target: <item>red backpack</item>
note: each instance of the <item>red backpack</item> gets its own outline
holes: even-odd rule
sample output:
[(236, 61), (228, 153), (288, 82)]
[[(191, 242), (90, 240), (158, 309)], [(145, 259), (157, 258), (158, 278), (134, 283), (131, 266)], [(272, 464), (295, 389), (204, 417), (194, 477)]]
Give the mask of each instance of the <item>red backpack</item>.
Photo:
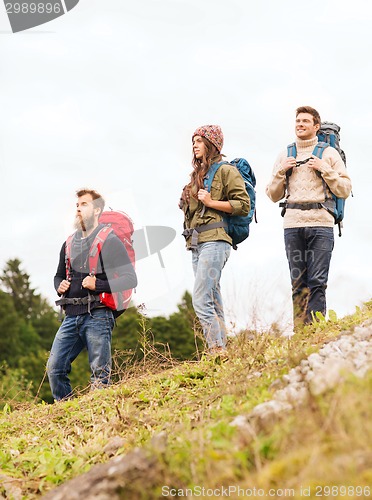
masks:
[[(99, 223), (106, 225), (96, 235), (89, 252), (89, 270), (91, 274), (95, 274), (97, 269), (100, 252), (108, 236), (113, 232), (121, 240), (125, 247), (133, 267), (135, 267), (135, 254), (133, 246), (132, 237), (134, 229), (132, 219), (124, 212), (111, 210), (102, 213), (99, 219)], [(127, 308), (132, 297), (133, 289), (129, 289), (121, 292), (109, 293), (106, 292), (100, 293), (100, 302), (116, 312), (116, 317), (123, 313)], [(74, 235), (70, 235), (66, 241), (66, 276), (69, 280), (71, 273), (71, 247), (72, 239)]]

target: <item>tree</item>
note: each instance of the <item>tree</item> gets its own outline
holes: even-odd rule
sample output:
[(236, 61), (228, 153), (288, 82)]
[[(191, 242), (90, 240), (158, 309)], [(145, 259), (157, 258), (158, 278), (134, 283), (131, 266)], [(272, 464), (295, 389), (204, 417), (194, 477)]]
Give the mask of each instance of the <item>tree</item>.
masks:
[[(54, 336), (59, 326), (57, 313), (41, 295), (36, 293), (35, 289), (31, 287), (30, 278), (29, 274), (25, 272), (21, 269), (21, 261), (18, 259), (8, 260), (0, 278), (0, 281), (8, 294), (12, 297), (14, 308), (20, 317), (31, 324), (40, 338), (36, 342), (41, 344), (44, 349), (50, 349)], [(32, 339), (35, 343), (36, 338)]]
[[(142, 359), (143, 355), (143, 343), (148, 342), (154, 344), (157, 349), (162, 350), (160, 344), (168, 345), (173, 357), (181, 360), (193, 358), (197, 349), (195, 342), (195, 336), (194, 331), (198, 326), (198, 322), (192, 304), (192, 298), (189, 292), (186, 291), (183, 296), (177, 312), (171, 314), (169, 318), (159, 316), (148, 318), (143, 315), (135, 308), (128, 309), (117, 321), (117, 327), (113, 332), (113, 349), (115, 350), (128, 352), (128, 357), (133, 355), (136, 360)], [(202, 343), (197, 336), (198, 349), (202, 350)]]
[(193, 330), (192, 330), (182, 314), (178, 312), (171, 315), (168, 319), (160, 316), (160, 317), (151, 318), (150, 323), (150, 327), (154, 337), (155, 342), (164, 344), (168, 344), (171, 353), (173, 358), (181, 360), (190, 359), (194, 357), (196, 349)]
[(33, 310), (31, 318), (31, 323), (38, 334), (40, 338), (41, 346), (46, 350), (50, 350), (55, 335), (60, 325), (57, 312), (50, 306), (46, 299), (45, 299), (40, 296), (36, 301), (34, 310)]
[(193, 330), (201, 328), (199, 321), (195, 313), (192, 303), (192, 295), (186, 290), (182, 297), (181, 302), (178, 306), (178, 310), (182, 315)]
[(23, 370), (19, 369), (9, 368), (6, 362), (0, 363), (0, 410), (2, 410), (6, 404), (12, 406), (12, 402), (15, 401), (19, 402), (32, 401), (33, 397), (30, 390), (31, 384), (27, 379)]
[(8, 294), (0, 290), (0, 362), (7, 361), (10, 366), (16, 366), (16, 361), (22, 353), (20, 338), (21, 325), (22, 321), (14, 308), (14, 304), (11, 296)]
[(137, 348), (143, 331), (146, 318), (140, 313), (136, 307), (130, 307), (117, 319), (116, 326), (113, 331), (112, 344), (113, 350), (128, 351), (134, 352)]
[(30, 319), (36, 304), (36, 298), (35, 289), (31, 288), (29, 275), (21, 270), (21, 261), (17, 258), (12, 260), (8, 260), (2, 274), (0, 277), (0, 281), (7, 292), (11, 295), (15, 309), (24, 319)]
[[(30, 382), (29, 386), (35, 393), (44, 375), (47, 353), (50, 348), (55, 334), (59, 326), (57, 314), (44, 298), (31, 287), (29, 275), (21, 269), (21, 263), (19, 259), (8, 260), (0, 278), (0, 282), (5, 291), (0, 291), (0, 362), (5, 360), (10, 369), (7, 370), (20, 369), (25, 379)], [(48, 388), (44, 387), (43, 394), (49, 395)]]
[(187, 290), (182, 297), (181, 302), (178, 306), (178, 311), (174, 313), (164, 322), (162, 317), (150, 318), (150, 326), (156, 341), (168, 344), (173, 357), (181, 360), (190, 359), (194, 357), (197, 350), (203, 350), (203, 343), (197, 332), (201, 329), (192, 304), (192, 296)]

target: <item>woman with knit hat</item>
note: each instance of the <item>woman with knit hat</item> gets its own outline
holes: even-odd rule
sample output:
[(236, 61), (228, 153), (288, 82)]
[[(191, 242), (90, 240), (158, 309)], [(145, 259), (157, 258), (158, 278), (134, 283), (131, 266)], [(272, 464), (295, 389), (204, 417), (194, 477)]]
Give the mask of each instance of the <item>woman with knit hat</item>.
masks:
[[(226, 351), (226, 328), (220, 288), (221, 272), (230, 255), (232, 241), (225, 229), (224, 214), (234, 215), (247, 215), (250, 208), (250, 201), (242, 178), (235, 166), (223, 162), (221, 151), (223, 146), (223, 134), (221, 128), (217, 125), (206, 125), (196, 129), (192, 137), (193, 155), (192, 163), (193, 167), (189, 184), (184, 187), (181, 198), (180, 207), (184, 213), (184, 233), (187, 249), (192, 251), (192, 263), (195, 279), (193, 294), (193, 305), (202, 327), (204, 336), (210, 352), (215, 353)], [(211, 167), (220, 164), (214, 176), (211, 187), (210, 192), (204, 188), (204, 181), (207, 177)]]

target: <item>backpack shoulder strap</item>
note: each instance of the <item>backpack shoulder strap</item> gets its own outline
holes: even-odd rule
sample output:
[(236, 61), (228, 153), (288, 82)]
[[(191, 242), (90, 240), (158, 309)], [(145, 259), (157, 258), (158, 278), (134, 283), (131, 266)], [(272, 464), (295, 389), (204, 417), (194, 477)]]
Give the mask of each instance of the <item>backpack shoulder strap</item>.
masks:
[[(317, 143), (314, 149), (312, 154), (320, 159), (322, 159), (323, 154), (325, 149), (330, 146), (328, 143), (322, 141)], [(320, 172), (316, 171), (316, 174), (321, 178), (322, 182), (325, 200), (326, 201), (329, 199), (327, 191), (327, 185), (322, 176)]]
[(65, 243), (65, 255), (66, 275), (66, 279), (69, 280), (71, 279), (71, 253), (72, 241), (74, 237), (75, 233), (69, 235)]
[(287, 146), (287, 157), (292, 157), (296, 158), (297, 154), (297, 149), (295, 141)]
[(318, 142), (315, 147), (312, 154), (320, 159), (322, 158), (324, 151), (328, 146), (329, 148), (329, 144), (325, 142)]
[[(297, 147), (295, 141), (287, 146), (287, 157), (292, 157), (296, 158), (297, 156)], [(288, 180), (291, 175), (293, 171), (293, 168), (290, 169), (286, 171), (286, 189), (289, 194), (289, 191)]]
[[(297, 147), (295, 141), (287, 146), (287, 157), (292, 157), (296, 158), (297, 156)], [(287, 194), (286, 196), (288, 199), (289, 193), (289, 178), (292, 174), (293, 170), (293, 168), (292, 168), (286, 171), (286, 184), (285, 189)]]
[[(216, 162), (211, 165), (204, 179), (204, 189), (206, 189), (209, 193), (211, 190), (211, 186), (215, 175), (218, 169), (224, 164), (228, 164), (228, 162)], [(201, 216), (203, 216), (206, 208), (204, 204), (201, 212)]]
[(209, 192), (210, 192), (212, 183), (215, 175), (220, 166), (229, 162), (216, 162), (211, 165), (204, 179), (204, 188)]
[(95, 237), (91, 246), (89, 253), (89, 261), (88, 259), (90, 275), (91, 274), (95, 275), (97, 270), (98, 264), (98, 260), (104, 244), (108, 237), (114, 230), (108, 226), (104, 226), (106, 227), (101, 228)]

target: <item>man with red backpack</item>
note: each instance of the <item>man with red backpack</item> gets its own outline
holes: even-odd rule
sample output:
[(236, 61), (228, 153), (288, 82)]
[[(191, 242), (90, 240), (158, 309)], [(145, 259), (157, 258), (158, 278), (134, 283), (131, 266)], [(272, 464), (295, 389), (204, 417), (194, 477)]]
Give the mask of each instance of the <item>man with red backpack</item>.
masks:
[[(90, 189), (82, 189), (77, 192), (75, 225), (76, 232), (63, 243), (58, 266), (54, 281), (55, 288), (61, 299), (55, 303), (64, 309), (66, 315), (55, 337), (47, 365), (47, 372), (53, 396), (56, 401), (72, 397), (72, 390), (68, 376), (71, 371), (71, 364), (83, 349), (87, 348), (91, 374), (91, 382), (92, 388), (107, 386), (110, 382), (111, 362), (111, 338), (118, 307), (116, 296), (123, 291), (135, 288), (137, 281), (136, 273), (124, 244), (109, 227), (99, 223), (99, 218), (103, 211), (105, 202), (100, 194)], [(95, 261), (95, 269), (90, 268)]]

